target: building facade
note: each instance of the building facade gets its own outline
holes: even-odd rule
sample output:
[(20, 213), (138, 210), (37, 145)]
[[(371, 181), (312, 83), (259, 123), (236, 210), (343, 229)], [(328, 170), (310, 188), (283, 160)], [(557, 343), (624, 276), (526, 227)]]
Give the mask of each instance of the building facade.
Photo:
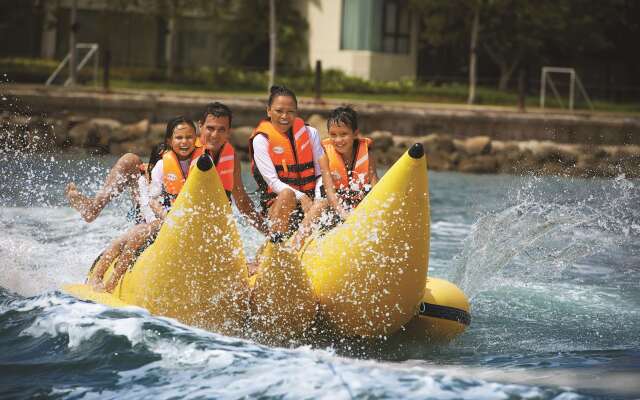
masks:
[(416, 77), (418, 44), (418, 20), (409, 12), (408, 1), (404, 0), (306, 0), (303, 12), (306, 16), (309, 26), (309, 64), (313, 66), (317, 59), (321, 61), (324, 69), (336, 69), (344, 71), (346, 74), (374, 80), (395, 80)]

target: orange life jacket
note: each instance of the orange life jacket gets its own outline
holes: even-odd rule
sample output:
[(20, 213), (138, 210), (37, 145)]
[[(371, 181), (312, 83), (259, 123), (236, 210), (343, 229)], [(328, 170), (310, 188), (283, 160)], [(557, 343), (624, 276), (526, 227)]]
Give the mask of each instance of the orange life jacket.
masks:
[[(175, 199), (175, 198), (181, 190), (188, 175), (188, 170), (186, 176), (183, 172), (176, 154), (171, 150), (165, 152), (162, 158), (163, 164), (163, 181), (164, 191)], [(190, 164), (199, 157), (199, 148), (192, 152)]]
[(316, 178), (313, 159), (313, 147), (308, 129), (302, 119), (296, 118), (293, 124), (293, 136), (291, 140), (288, 134), (281, 133), (274, 128), (270, 121), (264, 120), (255, 128), (250, 138), (249, 149), (252, 163), (251, 170), (261, 193), (261, 200), (267, 207), (276, 195), (264, 180), (255, 164), (253, 153), (253, 138), (259, 134), (265, 135), (269, 142), (269, 154), (278, 176), (281, 181), (295, 189), (303, 192), (310, 196), (314, 194)]
[[(197, 160), (204, 152), (204, 147), (198, 147), (191, 155), (189, 171), (187, 172), (187, 176), (184, 176), (177, 157), (173, 151), (167, 151), (163, 156), (163, 187), (165, 196), (164, 205), (168, 208), (173, 203), (184, 184), (190, 170), (194, 167)], [(228, 198), (231, 198), (234, 182), (235, 151), (231, 145), (227, 142), (223, 146), (218, 156), (218, 160), (213, 160)]]
[[(221, 180), (223, 187), (229, 199), (233, 190), (234, 182), (235, 151), (231, 144), (229, 142), (225, 142), (219, 152), (217, 158), (213, 160), (216, 167), (216, 170)], [(195, 159), (196, 161), (192, 161), (191, 168), (193, 168), (198, 157), (204, 153), (204, 146), (195, 150), (196, 155)]]
[(369, 162), (369, 157), (368, 150), (372, 142), (370, 138), (359, 138), (354, 141), (354, 155), (352, 169), (348, 171), (345, 165), (342, 155), (337, 151), (332, 143), (331, 139), (324, 139), (322, 143), (328, 159), (330, 171), (337, 194), (344, 201), (352, 205), (357, 205), (364, 197), (370, 189)]

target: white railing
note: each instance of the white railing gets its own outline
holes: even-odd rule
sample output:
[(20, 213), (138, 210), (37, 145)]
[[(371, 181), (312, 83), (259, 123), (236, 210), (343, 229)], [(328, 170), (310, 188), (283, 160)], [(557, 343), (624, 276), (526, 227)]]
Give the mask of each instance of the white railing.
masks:
[(540, 106), (543, 110), (545, 108), (546, 94), (547, 81), (557, 100), (564, 109), (564, 104), (560, 95), (552, 79), (551, 74), (555, 73), (564, 74), (569, 74), (570, 79), (569, 96), (569, 109), (574, 110), (575, 85), (577, 84), (579, 90), (591, 109), (593, 110), (593, 105), (581, 81), (577, 75), (574, 68), (554, 67), (548, 67), (546, 66), (542, 68), (541, 81), (540, 102)]
[[(96, 43), (78, 43), (76, 46), (76, 51), (82, 49), (88, 49), (88, 51), (76, 67), (76, 71), (79, 72), (93, 56), (93, 65), (94, 85), (98, 86), (98, 57), (99, 45)], [(50, 76), (47, 80), (45, 84), (47, 86), (51, 85), (58, 75), (68, 64), (71, 57), (71, 52), (69, 52)], [(69, 78), (65, 81), (64, 86), (68, 86), (71, 82), (71, 78)]]

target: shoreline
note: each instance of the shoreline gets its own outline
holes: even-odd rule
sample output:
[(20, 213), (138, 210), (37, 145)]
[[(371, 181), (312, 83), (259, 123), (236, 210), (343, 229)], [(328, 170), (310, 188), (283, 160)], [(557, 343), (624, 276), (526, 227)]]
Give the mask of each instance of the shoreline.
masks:
[[(414, 143), (419, 142), (424, 145), (429, 169), (435, 171), (454, 171), (466, 173), (491, 174), (497, 173), (551, 175), (585, 177), (613, 177), (623, 175), (628, 178), (640, 178), (640, 145), (600, 145), (559, 143), (546, 140), (497, 140), (485, 135), (459, 138), (449, 134), (432, 133), (428, 135), (412, 136), (398, 135), (388, 131), (375, 131), (365, 135), (373, 139), (373, 154), (379, 166), (390, 166)], [(135, 123), (123, 123), (114, 119), (73, 116), (62, 118), (30, 117), (4, 112), (0, 117), (0, 146), (6, 149), (29, 151), (57, 151), (71, 149), (81, 149), (90, 153), (120, 155), (129, 152), (135, 153), (146, 159), (152, 147), (163, 140), (165, 124), (144, 119)], [(254, 127), (240, 126), (232, 129), (231, 141), (242, 160), (248, 161), (248, 140)], [(326, 136), (326, 120), (320, 115), (314, 114), (306, 121), (317, 128), (322, 136)]]

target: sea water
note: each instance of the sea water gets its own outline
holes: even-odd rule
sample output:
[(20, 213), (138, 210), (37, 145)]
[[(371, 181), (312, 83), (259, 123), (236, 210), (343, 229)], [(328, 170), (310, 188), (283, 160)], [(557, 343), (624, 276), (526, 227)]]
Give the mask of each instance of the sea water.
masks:
[[(116, 158), (66, 154), (25, 154), (2, 152), (0, 160), (0, 398), (78, 398), (303, 399), (541, 399), (640, 398), (640, 182), (620, 176), (614, 179), (591, 179), (446, 173), (430, 172), (431, 220), (431, 247), (429, 275), (454, 281), (470, 297), (472, 324), (465, 333), (448, 345), (394, 342), (345, 342), (278, 348), (193, 328), (136, 308), (115, 309), (78, 300), (59, 291), (63, 284), (83, 281), (91, 262), (109, 242), (132, 224), (125, 219), (131, 202), (126, 194), (114, 201), (92, 224), (85, 223), (63, 198), (64, 185), (73, 180), (83, 192), (94, 195)], [(252, 257), (265, 238), (243, 221), (239, 225), (247, 256)], [(244, 177), (250, 192), (256, 189), (244, 164)]]

